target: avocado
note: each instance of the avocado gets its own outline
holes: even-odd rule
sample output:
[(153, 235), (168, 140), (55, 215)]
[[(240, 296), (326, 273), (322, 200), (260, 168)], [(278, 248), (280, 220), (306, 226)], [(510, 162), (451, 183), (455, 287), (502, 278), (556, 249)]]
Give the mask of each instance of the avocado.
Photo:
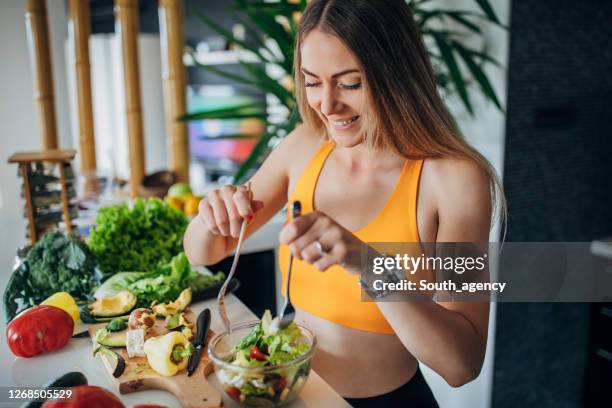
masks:
[(98, 330), (95, 335), (94, 340), (98, 344), (109, 347), (126, 347), (126, 335), (125, 331), (117, 332), (110, 332), (106, 329), (103, 328)]
[(130, 312), (136, 306), (137, 298), (130, 291), (124, 290), (111, 297), (101, 298), (89, 305), (88, 308), (92, 316), (109, 317), (123, 315)]
[(192, 297), (192, 293), (191, 288), (187, 288), (181, 292), (178, 298), (173, 302), (168, 303), (164, 304), (160, 304), (152, 306), (153, 311), (160, 316), (172, 316), (188, 307), (191, 302)]

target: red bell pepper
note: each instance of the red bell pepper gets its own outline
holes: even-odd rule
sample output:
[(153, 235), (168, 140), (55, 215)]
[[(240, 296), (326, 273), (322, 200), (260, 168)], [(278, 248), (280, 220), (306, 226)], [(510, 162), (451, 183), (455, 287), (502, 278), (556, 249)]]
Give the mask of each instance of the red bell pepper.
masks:
[(65, 346), (69, 341), (73, 334), (74, 326), (74, 321), (70, 315), (65, 311), (59, 308), (48, 305), (39, 305), (26, 310), (9, 323), (6, 330), (6, 336), (8, 345), (13, 354), (20, 357), (32, 357), (47, 352), (59, 349)]

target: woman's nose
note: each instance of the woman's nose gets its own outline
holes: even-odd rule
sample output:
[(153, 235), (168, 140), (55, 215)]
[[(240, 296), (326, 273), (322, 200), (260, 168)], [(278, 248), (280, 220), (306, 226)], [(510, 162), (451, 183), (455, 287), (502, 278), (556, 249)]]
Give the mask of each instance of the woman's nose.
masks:
[(329, 116), (337, 109), (339, 102), (335, 93), (335, 89), (328, 87), (323, 90), (321, 97), (321, 111), (324, 115)]

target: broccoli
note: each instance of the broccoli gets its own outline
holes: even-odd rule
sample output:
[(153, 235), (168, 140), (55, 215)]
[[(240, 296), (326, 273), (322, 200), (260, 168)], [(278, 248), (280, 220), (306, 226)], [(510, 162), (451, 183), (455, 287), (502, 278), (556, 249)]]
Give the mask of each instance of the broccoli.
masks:
[(96, 270), (96, 262), (94, 256), (84, 243), (75, 235), (66, 236), (59, 232), (45, 234), (29, 251), (25, 260), (14, 272), (5, 290), (4, 299), (5, 312), (7, 320), (11, 319), (20, 311), (32, 305), (39, 303), (54, 293), (63, 291), (69, 293), (78, 300), (87, 300), (95, 286), (99, 284), (99, 274)]

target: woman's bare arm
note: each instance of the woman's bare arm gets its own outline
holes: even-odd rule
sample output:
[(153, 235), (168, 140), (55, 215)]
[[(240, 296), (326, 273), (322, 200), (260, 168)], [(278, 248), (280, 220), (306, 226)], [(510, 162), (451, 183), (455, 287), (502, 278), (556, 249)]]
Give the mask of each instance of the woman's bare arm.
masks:
[[(452, 386), (461, 386), (477, 377), (483, 364), (486, 347), (489, 311), (489, 303), (465, 302), (453, 302), (439, 303), (424, 301), (407, 302), (377, 302), (378, 306), (408, 350), (419, 360), (438, 373)], [(491, 214), (490, 193), (487, 174), (473, 162), (455, 160), (440, 160), (432, 166), (435, 181), (433, 190), (438, 218), (437, 242), (488, 242)]]
[[(285, 138), (270, 154), (259, 169), (251, 179), (252, 198), (263, 202), (263, 207), (255, 213), (254, 219), (249, 223), (246, 232), (246, 236), (250, 235), (267, 222), (285, 205), (287, 198), (288, 178), (291, 159), (295, 154), (296, 145), (300, 144), (304, 138), (312, 137), (310, 130), (301, 124)], [(190, 222), (184, 237), (184, 249), (191, 263), (199, 265), (209, 265), (218, 262), (226, 257), (234, 248), (237, 242), (237, 238), (221, 233), (215, 235), (205, 222), (201, 213)], [(227, 219), (220, 221), (225, 232), (229, 231), (232, 221), (235, 225), (243, 220), (238, 215), (229, 210)]]

